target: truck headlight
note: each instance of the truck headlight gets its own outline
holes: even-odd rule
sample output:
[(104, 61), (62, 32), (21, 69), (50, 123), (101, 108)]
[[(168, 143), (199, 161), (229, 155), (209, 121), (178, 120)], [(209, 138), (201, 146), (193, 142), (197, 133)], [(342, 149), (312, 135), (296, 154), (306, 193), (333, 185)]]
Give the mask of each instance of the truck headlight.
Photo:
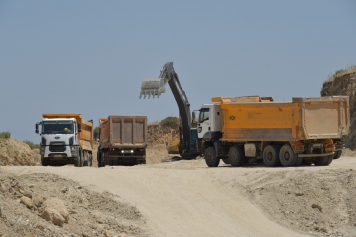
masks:
[(41, 154), (44, 154), (45, 152), (45, 146), (41, 146), (40, 151)]
[(70, 147), (71, 153), (75, 153), (75, 147), (73, 146)]
[(129, 152), (133, 153), (135, 151), (132, 150)]

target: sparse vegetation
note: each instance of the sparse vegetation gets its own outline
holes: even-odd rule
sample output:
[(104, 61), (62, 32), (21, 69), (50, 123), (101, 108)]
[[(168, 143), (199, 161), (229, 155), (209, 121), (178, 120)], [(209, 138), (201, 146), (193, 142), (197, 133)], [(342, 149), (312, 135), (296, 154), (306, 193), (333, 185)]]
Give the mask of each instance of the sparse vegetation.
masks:
[(164, 119), (160, 122), (160, 125), (163, 127), (175, 128), (178, 128), (180, 123), (180, 119), (176, 117), (168, 117)]
[(95, 127), (93, 134), (94, 141), (97, 141), (95, 140), (99, 139), (99, 126)]
[(11, 133), (8, 131), (4, 132), (1, 132), (0, 134), (0, 138), (5, 139), (10, 139), (11, 137)]
[(343, 76), (343, 75), (351, 73), (356, 72), (356, 65), (352, 65), (346, 68), (347, 69), (342, 69), (335, 71), (335, 73), (331, 75), (330, 74), (327, 81), (331, 81), (335, 79), (337, 77)]
[(32, 150), (35, 149), (39, 149), (40, 147), (40, 145), (38, 144), (34, 144), (33, 142), (26, 140), (23, 142), (26, 143), (28, 146), (29, 144), (29, 146)]

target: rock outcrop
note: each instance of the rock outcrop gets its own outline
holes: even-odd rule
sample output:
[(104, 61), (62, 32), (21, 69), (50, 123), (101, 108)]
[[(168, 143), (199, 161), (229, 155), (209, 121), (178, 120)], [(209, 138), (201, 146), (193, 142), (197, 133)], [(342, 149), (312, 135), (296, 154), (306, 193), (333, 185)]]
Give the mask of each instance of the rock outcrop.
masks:
[(351, 119), (350, 133), (345, 142), (347, 148), (354, 150), (356, 147), (356, 70), (345, 70), (344, 72), (336, 75), (327, 81), (323, 83), (321, 91), (321, 96), (331, 96), (344, 95), (349, 96), (350, 108), (350, 121)]

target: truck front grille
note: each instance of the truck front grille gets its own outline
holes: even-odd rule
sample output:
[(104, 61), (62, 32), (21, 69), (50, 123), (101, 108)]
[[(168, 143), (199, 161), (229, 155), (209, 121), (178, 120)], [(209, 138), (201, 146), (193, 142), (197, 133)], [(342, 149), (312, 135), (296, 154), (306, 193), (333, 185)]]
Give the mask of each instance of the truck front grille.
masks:
[(52, 152), (64, 152), (66, 149), (65, 143), (63, 142), (51, 142), (49, 147), (49, 151)]

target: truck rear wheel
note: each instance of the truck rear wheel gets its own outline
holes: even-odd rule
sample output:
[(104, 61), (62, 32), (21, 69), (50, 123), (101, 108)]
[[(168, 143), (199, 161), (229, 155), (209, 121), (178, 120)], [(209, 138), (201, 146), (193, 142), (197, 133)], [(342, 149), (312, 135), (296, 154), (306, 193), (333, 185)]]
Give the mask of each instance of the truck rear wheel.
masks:
[(242, 149), (241, 146), (232, 146), (229, 150), (228, 156), (231, 166), (235, 167), (240, 166), (244, 163), (245, 159), (245, 157)]
[(342, 150), (339, 150), (335, 151), (333, 158), (333, 159), (337, 159), (341, 157), (342, 153)]
[(322, 156), (324, 157), (319, 157), (315, 160), (313, 162), (315, 166), (325, 166), (327, 164), (329, 157), (330, 156)]
[(294, 152), (290, 145), (288, 144), (286, 144), (282, 146), (280, 150), (279, 156), (281, 164), (285, 167), (288, 167), (296, 165), (298, 161), (298, 155), (294, 153)]
[(89, 154), (88, 159), (88, 166), (90, 166), (91, 168), (92, 164), (92, 154)]
[(329, 155), (325, 164), (326, 166), (330, 165), (334, 158), (334, 155)]
[(97, 159), (98, 167), (101, 167), (101, 154), (102, 154), (98, 149), (97, 154)]
[(265, 147), (263, 151), (263, 160), (266, 166), (269, 167), (273, 167), (277, 166), (281, 164), (279, 157), (279, 154), (280, 150), (278, 146), (274, 145), (269, 145)]
[(205, 161), (208, 167), (217, 167), (219, 165), (220, 161), (221, 160), (217, 158), (216, 155), (215, 149), (212, 147), (208, 147), (205, 151)]
[(221, 160), (226, 164), (230, 164), (230, 160), (227, 158)]

